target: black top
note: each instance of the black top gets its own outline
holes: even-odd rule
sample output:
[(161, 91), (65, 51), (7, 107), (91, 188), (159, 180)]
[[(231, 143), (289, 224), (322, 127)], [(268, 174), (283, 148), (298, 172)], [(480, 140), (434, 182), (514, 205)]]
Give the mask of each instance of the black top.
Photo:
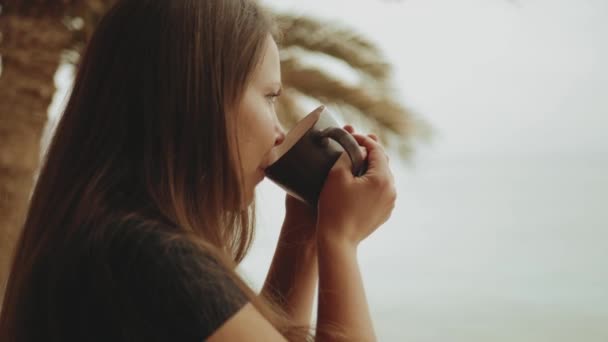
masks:
[(40, 331), (46, 341), (185, 341), (200, 342), (209, 336), (246, 303), (248, 299), (216, 259), (186, 238), (172, 238), (163, 230), (145, 228), (132, 222), (128, 224), (116, 224), (103, 228), (102, 238), (75, 240), (55, 256), (44, 262), (44, 267), (40, 269), (37, 293), (43, 296), (33, 303), (38, 309), (35, 314), (45, 328)]

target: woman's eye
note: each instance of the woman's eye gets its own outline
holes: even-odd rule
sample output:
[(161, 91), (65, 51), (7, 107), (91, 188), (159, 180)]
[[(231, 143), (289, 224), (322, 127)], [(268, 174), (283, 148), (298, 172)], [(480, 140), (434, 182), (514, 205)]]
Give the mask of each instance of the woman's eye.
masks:
[(281, 95), (278, 93), (275, 93), (267, 95), (268, 100), (273, 103), (275, 103), (277, 98)]

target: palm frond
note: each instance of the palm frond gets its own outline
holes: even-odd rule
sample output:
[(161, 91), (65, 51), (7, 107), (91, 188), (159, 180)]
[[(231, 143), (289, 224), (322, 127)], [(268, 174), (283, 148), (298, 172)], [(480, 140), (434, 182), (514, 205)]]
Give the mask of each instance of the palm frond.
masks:
[(336, 23), (325, 22), (309, 17), (298, 16), (282, 13), (276, 14), (276, 19), (283, 35), (280, 43), (283, 50), (292, 47), (297, 47), (324, 54), (346, 62), (354, 69), (368, 75), (377, 80), (386, 80), (390, 73), (390, 66), (376, 45), (350, 29), (343, 27)]
[(301, 92), (325, 102), (336, 103), (346, 103), (356, 108), (380, 124), (383, 129), (387, 129), (401, 135), (412, 133), (408, 118), (413, 114), (393, 99), (381, 94), (374, 89), (361, 86), (351, 86), (340, 80), (331, 76), (321, 69), (304, 66), (293, 58), (282, 60), (281, 65), (284, 84), (297, 89)]
[(332, 76), (323, 70), (315, 67), (307, 67), (298, 62), (297, 57), (293, 56), (282, 60), (283, 84), (290, 97), (280, 100), (288, 102), (286, 106), (281, 105), (278, 110), (280, 117), (286, 117), (290, 119), (283, 119), (291, 125), (301, 118), (305, 113), (298, 104), (313, 99), (330, 107), (344, 122), (377, 134), (380, 139), (389, 149), (397, 151), (403, 160), (407, 160), (412, 154), (416, 140), (429, 141), (431, 136), (430, 126), (420, 119), (417, 115), (394, 100), (390, 93), (383, 88), (380, 92), (376, 89), (350, 85)]

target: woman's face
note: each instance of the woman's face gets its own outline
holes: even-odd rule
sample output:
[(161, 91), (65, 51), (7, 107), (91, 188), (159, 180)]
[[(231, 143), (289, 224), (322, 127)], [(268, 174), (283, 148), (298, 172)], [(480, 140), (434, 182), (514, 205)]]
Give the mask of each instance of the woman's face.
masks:
[(269, 35), (266, 42), (260, 63), (254, 71), (238, 108), (237, 119), (237, 131), (241, 162), (244, 175), (244, 189), (245, 207), (253, 201), (255, 186), (264, 179), (264, 169), (270, 162), (272, 148), (281, 143), (284, 139), (285, 135), (278, 121), (275, 109), (275, 102), (281, 91), (281, 78), (280, 61), (278, 48), (273, 38)]

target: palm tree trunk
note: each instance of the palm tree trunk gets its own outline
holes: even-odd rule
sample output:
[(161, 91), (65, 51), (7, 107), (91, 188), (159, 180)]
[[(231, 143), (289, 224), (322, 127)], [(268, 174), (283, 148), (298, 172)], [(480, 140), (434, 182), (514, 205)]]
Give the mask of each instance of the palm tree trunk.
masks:
[(33, 17), (10, 13), (2, 13), (0, 20), (2, 69), (0, 76), (0, 302), (6, 284), (13, 248), (23, 222), (36, 172), (39, 166), (40, 140), (44, 126), (47, 121), (47, 111), (55, 91), (54, 75), (58, 67), (62, 51), (68, 45), (71, 35), (58, 17)]

